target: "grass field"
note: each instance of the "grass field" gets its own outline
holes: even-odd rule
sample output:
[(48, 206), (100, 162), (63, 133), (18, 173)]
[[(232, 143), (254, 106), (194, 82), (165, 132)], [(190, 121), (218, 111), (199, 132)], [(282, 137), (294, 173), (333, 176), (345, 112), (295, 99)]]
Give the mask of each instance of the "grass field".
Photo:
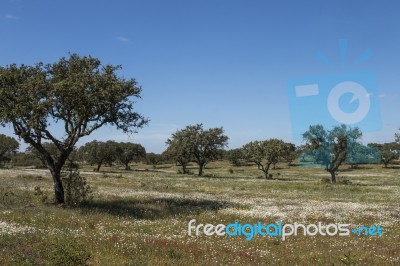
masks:
[[(255, 166), (234, 167), (224, 160), (208, 164), (205, 177), (177, 174), (178, 167), (164, 164), (154, 171), (148, 165), (135, 165), (132, 171), (124, 171), (117, 167), (104, 169), (99, 173), (91, 172), (92, 167), (83, 167), (80, 171), (93, 189), (93, 198), (85, 206), (77, 208), (63, 207), (44, 202), (34, 192), (37, 186), (49, 197), (49, 203), (53, 196), (51, 179), (47, 170), (24, 169), (0, 169), (0, 265), (216, 265), (400, 265), (400, 168), (385, 169), (376, 165), (366, 165), (354, 170), (344, 165), (339, 174), (343, 183), (334, 185), (321, 182), (322, 178), (330, 176), (322, 169), (304, 169), (282, 165), (272, 171), (274, 180), (265, 180)], [(196, 223), (227, 224), (237, 221), (241, 223), (273, 223), (280, 221), (287, 223), (345, 223), (355, 226), (380, 224), (384, 229), (384, 235), (375, 237), (369, 236), (291, 236), (284, 241), (278, 237), (255, 237), (249, 242), (244, 237), (214, 236), (188, 236), (188, 222), (196, 218)], [(194, 164), (191, 170), (196, 171)]]

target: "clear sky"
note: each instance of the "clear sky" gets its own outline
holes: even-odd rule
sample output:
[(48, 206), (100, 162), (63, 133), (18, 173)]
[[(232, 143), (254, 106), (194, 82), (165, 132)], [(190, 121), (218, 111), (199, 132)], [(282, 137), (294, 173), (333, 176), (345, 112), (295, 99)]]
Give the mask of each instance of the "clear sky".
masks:
[[(203, 123), (206, 128), (223, 126), (226, 134), (230, 137), (229, 148), (236, 148), (252, 140), (259, 140), (276, 137), (293, 142), (288, 95), (286, 85), (288, 80), (299, 77), (316, 76), (353, 70), (372, 69), (376, 75), (382, 125), (381, 131), (364, 134), (364, 142), (385, 142), (394, 140), (394, 134), (400, 126), (399, 110), (400, 54), (400, 1), (321, 1), (169, 0), (112, 0), (61, 1), (39, 0), (1, 0), (0, 5), (0, 65), (4, 66), (13, 63), (33, 64), (39, 61), (51, 63), (71, 52), (98, 57), (103, 63), (120, 64), (124, 67), (120, 74), (127, 78), (135, 78), (143, 88), (143, 97), (137, 104), (137, 110), (151, 119), (149, 126), (130, 137), (110, 128), (105, 128), (82, 140), (80, 144), (95, 139), (139, 142), (149, 151), (160, 152), (165, 149), (165, 142), (171, 133), (190, 124)], [(341, 65), (339, 43), (340, 39), (348, 39), (347, 63)], [(356, 67), (350, 64), (368, 48), (372, 51), (372, 57)], [(319, 50), (332, 60), (334, 66), (326, 66), (315, 58)], [(1, 132), (12, 135), (10, 128), (0, 128)]]

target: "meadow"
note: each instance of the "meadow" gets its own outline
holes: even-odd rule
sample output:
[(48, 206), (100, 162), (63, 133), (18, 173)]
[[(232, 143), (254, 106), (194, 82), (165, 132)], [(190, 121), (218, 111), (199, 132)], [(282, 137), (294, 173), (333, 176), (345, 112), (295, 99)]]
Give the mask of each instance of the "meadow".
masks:
[[(93, 166), (84, 166), (79, 170), (93, 190), (92, 199), (82, 206), (77, 207), (57, 206), (52, 203), (53, 194), (51, 177), (47, 169), (12, 168), (0, 170), (0, 265), (400, 265), (400, 167), (384, 168), (380, 165), (362, 165), (356, 170), (346, 165), (342, 166), (337, 184), (322, 182), (329, 174), (322, 169), (308, 169), (282, 164), (272, 171), (273, 180), (266, 180), (255, 165), (232, 166), (228, 161), (218, 161), (208, 164), (203, 178), (192, 174), (178, 174), (179, 167), (168, 164), (159, 165), (156, 169), (144, 164), (133, 165), (131, 172), (118, 167), (103, 167), (100, 172), (93, 172)], [(188, 236), (188, 222), (196, 218), (196, 223), (227, 224), (237, 221), (241, 223), (275, 223), (279, 221), (286, 223), (345, 223), (354, 226), (378, 224), (384, 228), (384, 236), (307, 236), (301, 235), (288, 237), (284, 242), (280, 237), (256, 236), (248, 242), (244, 236)], [(196, 165), (191, 165), (190, 170), (196, 173)]]

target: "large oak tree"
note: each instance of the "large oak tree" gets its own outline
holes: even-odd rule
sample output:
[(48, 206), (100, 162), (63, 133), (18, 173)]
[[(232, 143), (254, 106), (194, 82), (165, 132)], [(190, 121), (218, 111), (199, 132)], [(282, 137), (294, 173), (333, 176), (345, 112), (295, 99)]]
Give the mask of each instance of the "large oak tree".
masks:
[[(82, 57), (76, 54), (72, 54), (67, 58), (61, 58), (58, 62), (51, 64), (38, 63), (33, 66), (11, 64), (5, 67), (0, 67), (0, 121), (2, 125), (11, 124), (16, 135), (35, 148), (44, 158), (53, 178), (56, 202), (64, 203), (64, 191), (61, 179), (61, 170), (78, 140), (82, 137), (87, 136), (102, 126), (109, 124), (125, 132), (133, 132), (147, 123), (147, 119), (134, 110), (133, 98), (140, 98), (141, 88), (134, 79), (125, 79), (117, 75), (117, 72), (122, 66), (102, 65), (100, 60), (89, 56)], [(56, 159), (44, 146), (43, 142), (53, 142), (59, 151), (59, 155)], [(62, 132), (52, 130), (51, 124), (61, 125)]]

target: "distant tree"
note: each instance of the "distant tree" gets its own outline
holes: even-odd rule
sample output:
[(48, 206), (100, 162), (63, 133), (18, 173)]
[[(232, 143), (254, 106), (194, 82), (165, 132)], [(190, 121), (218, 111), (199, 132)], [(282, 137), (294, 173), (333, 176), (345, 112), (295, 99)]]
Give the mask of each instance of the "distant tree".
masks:
[(253, 141), (243, 146), (242, 150), (243, 150), (244, 155), (247, 160), (253, 162), (257, 165), (258, 169), (264, 172), (266, 179), (271, 179), (269, 172), (270, 166), (278, 162), (284, 151), (285, 144), (282, 140), (276, 139), (271, 139), (263, 141)]
[(119, 142), (121, 143), (117, 143), (116, 156), (118, 161), (122, 163), (125, 167), (125, 170), (130, 170), (130, 168), (129, 164), (132, 162), (136, 162), (142, 159), (146, 159), (146, 152), (145, 148), (141, 145), (139, 144), (131, 143)]
[(396, 141), (399, 145), (400, 143), (400, 132), (398, 133), (396, 133), (395, 136), (395, 143)]
[(146, 155), (147, 161), (147, 163), (152, 165), (155, 170), (156, 168), (156, 166), (160, 163), (162, 162), (163, 158), (161, 154), (149, 153), (147, 153)]
[(321, 125), (316, 125), (310, 126), (308, 131), (303, 134), (303, 139), (307, 142), (306, 149), (310, 152), (316, 163), (325, 166), (325, 170), (329, 172), (331, 176), (331, 182), (336, 183), (336, 172), (342, 163), (346, 161), (349, 147), (351, 142), (356, 142), (362, 135), (361, 131), (357, 128), (349, 128), (344, 124), (340, 126), (335, 126), (332, 130), (328, 131)]
[[(14, 64), (0, 68), (0, 125), (11, 124), (16, 135), (39, 151), (46, 160), (46, 164), (50, 171), (53, 179), (56, 203), (64, 203), (64, 190), (61, 178), (61, 169), (80, 138), (89, 135), (94, 131), (107, 124), (113, 125), (125, 132), (133, 132), (147, 123), (146, 119), (134, 111), (133, 98), (140, 98), (141, 89), (133, 79), (127, 80), (116, 75), (121, 66), (103, 65), (98, 59), (90, 57), (82, 57), (76, 54), (71, 54), (69, 58), (62, 58), (57, 63), (45, 65), (41, 62), (33, 66), (22, 65), (18, 66)], [(55, 144), (60, 153), (60, 157), (56, 158), (42, 145), (46, 140)], [(50, 125), (56, 123), (61, 125), (57, 130), (61, 129), (65, 132), (52, 132)], [(59, 139), (57, 135), (63, 136)]]
[(116, 161), (117, 157), (117, 148), (118, 144), (114, 141), (100, 142), (95, 140), (90, 142), (89, 142), (84, 145), (80, 147), (79, 152), (85, 161), (92, 165), (96, 165), (95, 171), (99, 171), (102, 165), (106, 164), (110, 166)]
[(400, 151), (400, 144), (399, 144), (395, 142), (391, 143), (378, 144), (374, 143), (368, 144), (372, 147), (373, 147), (377, 148), (380, 152), (380, 156), (382, 164), (383, 163), (385, 168), (387, 168), (388, 164), (397, 159), (399, 159)]
[(43, 164), (38, 157), (28, 152), (19, 152), (12, 156), (12, 157), (11, 161), (13, 166), (29, 167), (42, 168), (44, 167)]
[(162, 157), (164, 161), (171, 161), (175, 162), (177, 166), (181, 166), (182, 168), (182, 173), (184, 174), (188, 173), (187, 167), (189, 163), (190, 163), (192, 159), (192, 155), (190, 150), (186, 148), (185, 149), (186, 145), (184, 145), (185, 139), (181, 136), (176, 134), (170, 139), (168, 139), (166, 143), (169, 145), (167, 149), (162, 153)]
[(233, 165), (238, 166), (240, 165), (242, 160), (244, 159), (243, 152), (241, 148), (235, 148), (237, 149), (233, 149), (226, 151), (227, 157), (227, 158)]
[(203, 130), (203, 124), (198, 124), (196, 125), (188, 125), (185, 129), (179, 130), (172, 135), (171, 139), (167, 140), (167, 145), (175, 145), (179, 143), (183, 146), (179, 147), (175, 147), (177, 151), (184, 151), (185, 155), (189, 156), (198, 164), (199, 168), (198, 176), (203, 176), (203, 170), (206, 164), (214, 160), (221, 158), (222, 152), (224, 148), (227, 144), (228, 138), (227, 136), (223, 134), (223, 128), (211, 128), (207, 130)]
[(11, 137), (7, 136), (3, 134), (0, 134), (0, 163), (5, 161), (9, 161), (11, 159), (11, 155), (15, 154), (17, 151), (19, 147), (19, 145), (18, 141)]
[(350, 164), (351, 168), (356, 168), (361, 164), (370, 164), (379, 163), (380, 161), (380, 153), (378, 149), (369, 145), (366, 146), (358, 142), (351, 142), (350, 141), (348, 150), (347, 155), (346, 163)]
[(284, 143), (283, 146), (281, 156), (282, 160), (287, 163), (288, 166), (290, 166), (295, 159), (296, 159), (298, 155), (296, 150), (296, 146), (294, 144), (290, 143)]

